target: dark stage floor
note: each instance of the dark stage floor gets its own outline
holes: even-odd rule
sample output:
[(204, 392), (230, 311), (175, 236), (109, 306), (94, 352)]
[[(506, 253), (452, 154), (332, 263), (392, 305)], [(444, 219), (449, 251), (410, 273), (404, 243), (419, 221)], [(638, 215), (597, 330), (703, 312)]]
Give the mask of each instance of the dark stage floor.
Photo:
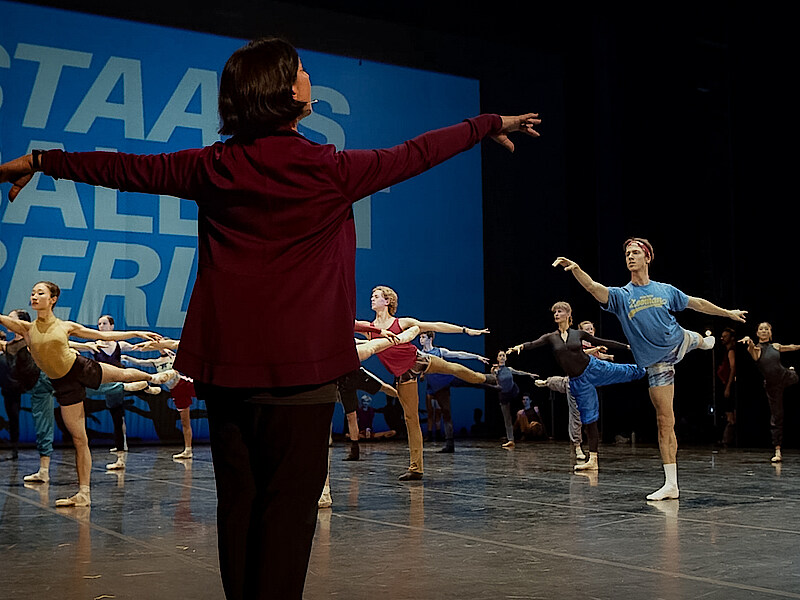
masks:
[[(333, 509), (321, 510), (305, 598), (390, 599), (677, 598), (800, 598), (800, 453), (787, 451), (783, 465), (771, 465), (769, 449), (713, 451), (704, 447), (680, 450), (681, 500), (648, 504), (643, 497), (662, 485), (663, 474), (655, 447), (602, 447), (599, 475), (592, 477), (571, 474), (571, 452), (567, 443), (521, 443), (511, 452), (489, 442), (460, 442), (454, 455), (437, 454), (440, 445), (426, 445), (426, 480), (403, 484), (395, 480), (407, 464), (407, 449), (401, 441), (362, 445), (362, 462), (341, 462), (346, 448), (340, 443), (332, 450)], [(177, 448), (134, 448), (124, 475), (104, 472), (112, 456), (102, 449), (95, 449), (91, 509), (54, 509), (53, 500), (76, 491), (71, 450), (56, 451), (49, 486), (25, 487), (21, 478), (39, 466), (35, 450), (22, 451), (19, 461), (0, 461), (0, 599), (123, 599), (222, 598), (216, 557), (214, 485), (208, 447), (196, 448), (194, 460), (181, 463), (170, 458)]]

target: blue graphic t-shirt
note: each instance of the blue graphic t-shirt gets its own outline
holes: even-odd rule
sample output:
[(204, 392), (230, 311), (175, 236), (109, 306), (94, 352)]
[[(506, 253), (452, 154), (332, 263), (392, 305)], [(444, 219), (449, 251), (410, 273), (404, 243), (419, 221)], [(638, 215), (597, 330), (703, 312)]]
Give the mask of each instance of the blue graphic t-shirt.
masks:
[(637, 364), (644, 367), (650, 366), (661, 361), (669, 352), (683, 342), (683, 330), (669, 311), (683, 311), (688, 305), (689, 297), (672, 285), (651, 281), (647, 285), (639, 286), (629, 283), (623, 287), (610, 287), (608, 303), (600, 306), (605, 310), (614, 313), (619, 319)]

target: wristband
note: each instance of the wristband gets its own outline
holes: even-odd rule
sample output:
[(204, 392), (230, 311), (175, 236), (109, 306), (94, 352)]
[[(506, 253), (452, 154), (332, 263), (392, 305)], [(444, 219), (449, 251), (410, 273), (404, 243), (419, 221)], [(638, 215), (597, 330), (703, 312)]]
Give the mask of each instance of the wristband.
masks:
[(467, 327), (462, 327), (462, 333), (465, 334), (467, 333), (466, 328)]
[(32, 157), (32, 164), (34, 171), (42, 171), (41, 160), (41, 156), (44, 151), (35, 149), (31, 151)]

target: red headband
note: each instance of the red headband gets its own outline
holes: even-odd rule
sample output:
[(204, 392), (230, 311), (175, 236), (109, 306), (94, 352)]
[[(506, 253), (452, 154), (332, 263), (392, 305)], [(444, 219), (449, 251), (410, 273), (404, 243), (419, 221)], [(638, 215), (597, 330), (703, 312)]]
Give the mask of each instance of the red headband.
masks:
[(645, 253), (646, 257), (651, 258), (651, 253), (648, 247), (644, 244), (638, 241), (634, 240), (631, 240), (633, 241), (629, 242), (628, 246), (632, 245), (636, 245), (641, 248), (644, 253)]

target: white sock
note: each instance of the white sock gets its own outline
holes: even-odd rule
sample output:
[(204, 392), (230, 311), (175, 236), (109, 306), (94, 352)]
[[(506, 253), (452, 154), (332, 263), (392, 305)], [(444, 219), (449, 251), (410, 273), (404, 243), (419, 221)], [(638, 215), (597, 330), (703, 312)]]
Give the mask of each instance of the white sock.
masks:
[(655, 492), (647, 496), (647, 500), (654, 500), (677, 499), (679, 496), (679, 492), (677, 480), (677, 463), (663, 464), (666, 480), (664, 486)]
[(715, 337), (711, 336), (707, 336), (709, 337), (704, 337), (698, 347), (699, 349), (704, 350), (709, 350), (714, 348), (715, 344)]

